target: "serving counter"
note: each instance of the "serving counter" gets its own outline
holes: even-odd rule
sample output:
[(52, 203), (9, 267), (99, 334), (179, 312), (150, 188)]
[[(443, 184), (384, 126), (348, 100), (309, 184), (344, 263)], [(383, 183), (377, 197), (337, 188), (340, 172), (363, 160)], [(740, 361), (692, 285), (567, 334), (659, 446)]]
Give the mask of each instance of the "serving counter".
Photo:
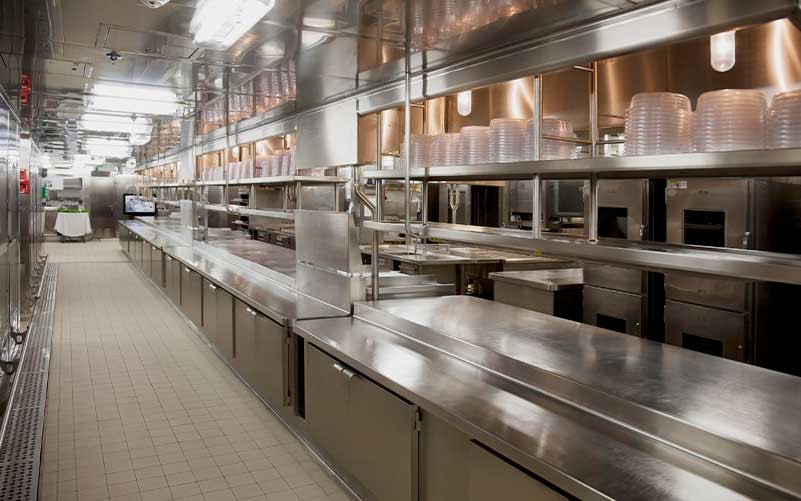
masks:
[(273, 411), (363, 499), (410, 500), (651, 499), (798, 499), (801, 493), (801, 379), (478, 298), (451, 296), (355, 302), (352, 315), (272, 277), (275, 269), (259, 273), (260, 265), (244, 266), (233, 254), (224, 259), (223, 248), (187, 242), (166, 227), (139, 220), (120, 223), (123, 246), (136, 265), (147, 273), (146, 261), (129, 243), (141, 241), (164, 252), (161, 263), (151, 260), (150, 277), (160, 265), (164, 281), (153, 280), (206, 337), (221, 357), (244, 379)]

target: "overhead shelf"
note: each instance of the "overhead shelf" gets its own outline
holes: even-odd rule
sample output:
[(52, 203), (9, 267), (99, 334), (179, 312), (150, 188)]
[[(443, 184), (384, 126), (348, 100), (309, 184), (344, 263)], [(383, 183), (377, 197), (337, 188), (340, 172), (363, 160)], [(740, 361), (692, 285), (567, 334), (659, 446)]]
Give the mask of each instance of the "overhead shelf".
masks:
[[(228, 185), (286, 185), (298, 183), (307, 184), (340, 184), (345, 183), (349, 180), (343, 177), (331, 176), (277, 176), (273, 177), (246, 178), (228, 181)], [(199, 181), (196, 185), (209, 186), (224, 186), (226, 181)]]
[[(760, 251), (701, 247), (612, 239), (604, 239), (594, 242), (581, 238), (562, 235), (544, 235), (540, 238), (533, 238), (531, 232), (496, 228), (437, 223), (429, 224), (424, 227), (418, 223), (412, 223), (412, 231), (419, 236), (481, 245), (525, 252), (536, 255), (542, 255), (663, 272), (680, 271), (741, 279), (796, 284), (801, 284), (801, 256)], [(401, 223), (364, 221), (363, 228), (387, 232), (405, 233), (405, 224)]]
[(292, 221), (293, 221), (295, 217), (294, 212), (290, 212), (274, 209), (261, 209), (249, 208), (236, 205), (224, 205), (210, 204), (200, 207), (212, 212), (222, 212), (234, 215), (255, 216)]
[[(714, 152), (622, 157), (605, 157), (570, 160), (548, 160), (423, 168), (411, 168), (409, 177), (414, 180), (443, 181), (491, 180), (530, 180), (537, 174), (543, 179), (585, 179), (597, 174), (598, 178), (624, 179), (690, 177), (736, 177), (801, 176), (801, 148), (791, 149)], [(378, 170), (364, 170), (363, 177), (373, 179), (400, 180), (405, 179), (405, 169)]]

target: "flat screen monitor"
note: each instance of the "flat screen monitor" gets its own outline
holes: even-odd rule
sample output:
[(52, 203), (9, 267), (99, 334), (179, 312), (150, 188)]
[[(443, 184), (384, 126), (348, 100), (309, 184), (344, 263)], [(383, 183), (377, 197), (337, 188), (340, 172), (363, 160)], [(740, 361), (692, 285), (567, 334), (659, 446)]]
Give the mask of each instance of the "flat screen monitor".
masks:
[(123, 204), (124, 214), (134, 216), (155, 216), (157, 211), (156, 208), (156, 204), (154, 200), (148, 200), (140, 195), (132, 194), (123, 194)]

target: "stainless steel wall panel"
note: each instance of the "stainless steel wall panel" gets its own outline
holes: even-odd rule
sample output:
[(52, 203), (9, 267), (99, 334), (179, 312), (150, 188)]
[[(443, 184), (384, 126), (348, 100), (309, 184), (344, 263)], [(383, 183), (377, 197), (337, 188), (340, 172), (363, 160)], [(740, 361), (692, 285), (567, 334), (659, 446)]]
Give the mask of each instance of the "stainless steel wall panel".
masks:
[(299, 116), (297, 126), (297, 151), (296, 163), (297, 169), (328, 167), (356, 164), (358, 160), (358, 127), (357, 104), (355, 99), (349, 99), (321, 109)]
[(356, 76), (358, 72), (358, 37), (347, 34), (333, 36), (319, 45), (307, 48), (302, 48), (298, 55), (296, 64), (297, 72), (297, 106), (299, 110), (308, 109), (325, 102), (337, 96), (354, 92), (356, 88)]

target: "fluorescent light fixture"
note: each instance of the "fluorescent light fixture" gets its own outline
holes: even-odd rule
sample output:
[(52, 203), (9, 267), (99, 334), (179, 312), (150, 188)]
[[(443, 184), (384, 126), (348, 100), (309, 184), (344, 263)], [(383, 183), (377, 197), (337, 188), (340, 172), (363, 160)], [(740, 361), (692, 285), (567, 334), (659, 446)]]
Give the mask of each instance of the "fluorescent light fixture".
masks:
[(88, 138), (84, 143), (85, 150), (92, 156), (98, 156), (116, 158), (121, 158), (130, 157), (131, 153), (131, 147), (127, 140), (94, 138)]
[(194, 42), (200, 45), (204, 45), (219, 49), (226, 49), (234, 44), (269, 12), (275, 4), (275, 0), (200, 0), (197, 6), (190, 24), (190, 30), (194, 35)]
[(162, 88), (138, 85), (123, 85), (98, 83), (94, 85), (88, 108), (92, 110), (98, 110), (128, 114), (155, 115), (172, 115), (176, 113), (179, 107), (176, 94), (171, 90)]
[(309, 30), (302, 30), (301, 37), (301, 44), (303, 49), (308, 49), (321, 44), (333, 36), (324, 32), (320, 32)]
[(152, 124), (149, 119), (140, 117), (135, 118), (120, 116), (110, 116), (98, 114), (84, 114), (79, 123), (82, 129), (90, 131), (113, 132), (142, 135), (150, 135), (152, 128)]
[(467, 116), (471, 114), (472, 110), (472, 91), (467, 91), (457, 93), (457, 111), (459, 115), (463, 116)]
[(320, 29), (332, 29), (336, 27), (336, 21), (332, 19), (323, 18), (317, 17), (303, 17), (303, 25), (308, 27)]
[(736, 56), (735, 31), (729, 31), (710, 36), (710, 49), (711, 57), (710, 61), (713, 69), (719, 72), (726, 72), (734, 67), (736, 60)]

